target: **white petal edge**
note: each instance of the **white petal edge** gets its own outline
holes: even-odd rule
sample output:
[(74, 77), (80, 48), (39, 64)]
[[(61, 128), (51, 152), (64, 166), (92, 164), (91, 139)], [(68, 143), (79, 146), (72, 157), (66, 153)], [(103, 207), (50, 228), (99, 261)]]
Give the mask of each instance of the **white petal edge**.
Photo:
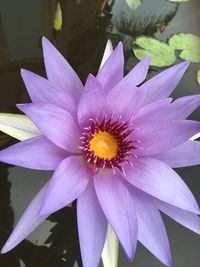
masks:
[(113, 51), (113, 47), (112, 43), (110, 39), (107, 40), (109, 41), (107, 41), (103, 56), (99, 69), (100, 70), (103, 66), (107, 59), (109, 58)]
[(200, 138), (200, 133), (198, 133), (196, 134), (189, 139), (190, 140), (195, 140), (199, 138)]
[(23, 141), (30, 138), (35, 137), (40, 135), (40, 132), (30, 119), (25, 115), (18, 114), (4, 113), (0, 113), (0, 131), (1, 131), (21, 141)]
[(102, 255), (103, 266), (106, 267), (117, 267), (118, 265), (118, 259), (119, 247), (119, 243), (118, 239), (115, 234), (110, 225), (108, 225), (107, 232), (106, 240), (104, 246), (103, 250)]

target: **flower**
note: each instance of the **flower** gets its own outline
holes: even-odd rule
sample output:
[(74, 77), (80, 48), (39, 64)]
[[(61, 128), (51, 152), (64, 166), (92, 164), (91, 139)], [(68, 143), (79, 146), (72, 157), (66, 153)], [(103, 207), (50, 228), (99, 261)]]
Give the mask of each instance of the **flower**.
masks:
[(17, 117), (3, 114), (0, 118), (2, 128), (6, 133), (11, 133), (10, 129), (16, 129), (18, 138), (22, 141), (0, 152), (0, 161), (28, 168), (44, 170), (55, 170), (51, 179), (38, 193), (26, 210), (3, 248), (1, 253), (5, 253), (13, 248), (51, 214), (62, 208), (77, 199), (77, 215), (79, 236), (82, 258), (84, 267), (93, 267), (98, 266), (104, 243), (108, 224), (111, 226), (130, 260), (134, 257), (136, 246), (138, 240), (167, 266), (171, 265), (170, 247), (164, 225), (159, 212), (161, 210), (175, 220), (194, 231), (200, 234), (199, 215), (199, 208), (190, 190), (172, 168), (200, 164), (200, 143), (188, 139), (200, 131), (200, 123), (185, 119), (200, 105), (200, 95), (196, 95), (183, 97), (173, 102), (169, 96), (175, 88), (188, 66), (188, 62), (181, 63), (166, 70), (144, 83), (149, 65), (149, 56), (146, 57), (131, 70), (127, 75), (123, 77), (124, 60), (123, 55), (123, 47), (120, 42), (113, 52), (111, 44), (108, 40), (100, 70), (95, 78), (90, 73), (84, 87), (77, 75), (57, 50), (47, 39), (43, 38), (43, 47), (45, 66), (48, 79), (43, 78), (27, 70), (22, 70), (21, 74), (33, 103), (16, 105), (29, 117)]

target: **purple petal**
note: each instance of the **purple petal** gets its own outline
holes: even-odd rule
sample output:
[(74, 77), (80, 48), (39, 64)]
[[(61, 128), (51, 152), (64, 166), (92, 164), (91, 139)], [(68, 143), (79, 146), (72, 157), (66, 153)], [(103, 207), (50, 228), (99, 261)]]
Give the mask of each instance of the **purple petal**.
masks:
[(29, 205), (20, 219), (9, 238), (5, 244), (1, 251), (1, 253), (6, 253), (15, 247), (22, 241), (34, 230), (47, 218), (45, 217), (38, 216), (38, 215), (41, 205), (47, 186), (47, 184), (46, 184), (35, 197)]
[(17, 107), (27, 115), (35, 124), (47, 138), (60, 147), (69, 151), (74, 152), (79, 152), (78, 146), (79, 146), (80, 131), (73, 118), (67, 111), (55, 105), (51, 104), (38, 103), (36, 104), (25, 104), (17, 105)]
[(51, 142), (44, 136), (38, 136), (40, 137), (35, 137), (18, 143), (5, 149), (0, 151), (0, 161), (10, 164), (16, 165), (27, 168), (42, 170), (54, 170), (59, 164), (62, 160), (68, 156), (68, 153), (55, 145)]
[(191, 192), (187, 186), (179, 176), (178, 174), (165, 164), (158, 160), (151, 158), (144, 157), (133, 161), (133, 167), (127, 166), (126, 170), (126, 179), (133, 185), (143, 191), (163, 201), (175, 206), (195, 213), (199, 213), (199, 209), (195, 199)]
[(124, 120), (129, 120), (133, 118), (143, 103), (145, 98), (145, 93), (138, 88), (133, 86), (130, 87), (128, 84), (126, 86), (126, 81), (123, 79), (108, 93), (107, 98), (107, 103), (109, 104), (109, 108), (110, 112), (113, 112), (119, 116), (123, 116)]
[(69, 64), (56, 48), (44, 37), (43, 36), (42, 40), (44, 59), (45, 63), (45, 67), (47, 75), (49, 81), (53, 82), (55, 85), (60, 87), (64, 89), (72, 96), (73, 96), (76, 101), (78, 101), (82, 92), (82, 88), (83, 88), (82, 84), (79, 78), (75, 72)]
[(190, 63), (186, 61), (171, 67), (160, 73), (143, 84), (140, 88), (140, 90), (144, 91), (148, 94), (147, 95), (145, 103), (146, 104), (156, 101), (160, 99), (168, 97), (176, 87), (183, 75), (187, 69)]
[(200, 95), (193, 95), (191, 96), (187, 96), (179, 98), (171, 104), (170, 105), (171, 100), (170, 98), (166, 98), (149, 104), (140, 109), (134, 121), (135, 125), (139, 125), (143, 123), (148, 122), (155, 120), (170, 120), (168, 119), (174, 120), (178, 120), (187, 118), (200, 104)]
[(179, 98), (174, 102), (172, 104), (172, 112), (168, 114), (169, 117), (173, 119), (184, 119), (188, 117), (193, 111), (199, 107), (200, 103), (200, 94), (195, 94), (197, 95), (186, 96)]
[(162, 99), (160, 100), (149, 104), (140, 109), (136, 115), (135, 119), (134, 120), (134, 125), (138, 126), (144, 124), (144, 123), (148, 123), (153, 121), (162, 120), (169, 114), (172, 105), (170, 104), (172, 100), (171, 98), (165, 98), (167, 99)]
[(56, 86), (46, 79), (42, 77), (27, 70), (22, 69), (21, 72), (22, 77), (28, 91), (31, 98), (32, 102), (37, 103), (41, 103), (54, 104), (63, 108), (70, 112), (72, 115), (75, 114), (76, 110), (76, 104), (74, 100), (70, 94), (64, 89), (62, 87)]
[(151, 155), (161, 153), (165, 151), (173, 148), (185, 142), (192, 136), (200, 131), (200, 123), (195, 121), (185, 120), (164, 120), (162, 121), (156, 121), (144, 123), (136, 129), (136, 133), (137, 139), (141, 141), (142, 150), (137, 151), (138, 154), (143, 155)]
[(124, 67), (124, 63), (123, 46), (121, 42), (119, 42), (119, 43), (113, 52), (107, 60), (99, 71), (97, 75), (97, 78), (105, 92), (108, 93), (111, 89), (113, 87), (123, 78)]
[(40, 216), (49, 215), (66, 206), (73, 201), (79, 197), (83, 192), (87, 186), (90, 176), (90, 174), (86, 167), (84, 162), (81, 156), (70, 156), (62, 161), (54, 173), (50, 181), (47, 189), (42, 207), (40, 212)]
[(96, 196), (96, 195), (92, 181), (88, 186), (86, 190), (82, 193), (77, 202), (77, 212), (78, 228), (80, 244), (83, 266), (86, 267), (97, 267), (101, 256), (106, 236), (107, 226), (107, 221), (102, 211)]
[(168, 165), (173, 168), (178, 168), (183, 167), (196, 165), (200, 164), (200, 142), (198, 141), (186, 141), (186, 142), (172, 149), (160, 154), (154, 155), (155, 158), (164, 162)]
[(157, 200), (157, 205), (159, 209), (170, 217), (174, 220), (196, 233), (200, 234), (200, 220), (199, 216), (191, 212), (186, 211), (173, 206), (161, 201)]
[(117, 236), (123, 247), (128, 257), (132, 260), (134, 256), (136, 248), (137, 238), (137, 220), (135, 208), (135, 205), (131, 196), (128, 190), (125, 186), (120, 180), (120, 179), (117, 175), (113, 175), (111, 171), (105, 171), (100, 175), (95, 176), (94, 181), (95, 188), (99, 201), (104, 213), (107, 218), (109, 223)]
[(94, 76), (90, 75), (88, 77), (84, 88), (83, 93), (78, 104), (77, 114), (80, 127), (81, 128), (82, 128), (90, 123), (89, 119), (95, 118), (93, 119), (95, 119), (99, 118), (105, 114), (106, 110), (106, 99), (105, 94), (100, 85), (100, 84)]
[(134, 199), (135, 204), (136, 208), (138, 223), (138, 240), (151, 252), (163, 263), (169, 267), (172, 263), (169, 243), (166, 231), (161, 217), (158, 209), (155, 202), (154, 198), (138, 190), (132, 189), (131, 192)]
[(124, 79), (124, 83), (126, 83), (129, 88), (129, 89), (133, 87), (134, 86), (141, 84), (145, 79), (147, 75), (148, 69), (149, 69), (150, 55), (148, 55), (140, 61), (123, 79)]
[(109, 41), (107, 41), (103, 56), (99, 69), (101, 69), (107, 60), (111, 55), (113, 51), (113, 48), (112, 43), (110, 39), (107, 40)]

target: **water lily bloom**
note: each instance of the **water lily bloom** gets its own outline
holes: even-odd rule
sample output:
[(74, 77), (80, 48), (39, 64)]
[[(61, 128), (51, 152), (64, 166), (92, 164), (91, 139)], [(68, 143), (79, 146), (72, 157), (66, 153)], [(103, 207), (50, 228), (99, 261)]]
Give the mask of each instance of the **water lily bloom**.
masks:
[[(79, 238), (83, 264), (84, 267), (97, 267), (102, 253), (108, 225), (113, 229), (129, 259), (133, 260), (138, 240), (162, 262), (167, 266), (171, 265), (170, 248), (165, 228), (159, 212), (162, 211), (181, 224), (200, 234), (199, 208), (189, 188), (172, 168), (194, 165), (200, 163), (200, 143), (189, 139), (194, 135), (200, 132), (200, 122), (185, 119), (200, 105), (200, 95), (185, 96), (173, 101), (169, 96), (175, 88), (189, 65), (189, 62), (183, 62), (164, 71), (144, 83), (149, 65), (149, 55), (140, 62), (124, 77), (123, 72), (124, 66), (123, 47), (120, 42), (113, 52), (110, 40), (107, 44), (100, 69), (95, 77), (90, 73), (84, 86), (72, 68), (57, 50), (47, 39), (43, 38), (43, 49), (47, 80), (27, 70), (22, 70), (21, 74), (31, 99), (33, 103), (16, 105), (25, 115), (0, 114), (0, 125), (2, 130), (18, 138), (22, 141), (0, 152), (0, 161), (28, 168), (43, 170), (54, 170), (52, 178), (39, 192), (25, 211), (2, 250), (2, 253), (6, 253), (18, 244), (51, 214), (57, 211), (77, 199), (77, 215)], [(16, 129), (16, 136), (11, 132)]]

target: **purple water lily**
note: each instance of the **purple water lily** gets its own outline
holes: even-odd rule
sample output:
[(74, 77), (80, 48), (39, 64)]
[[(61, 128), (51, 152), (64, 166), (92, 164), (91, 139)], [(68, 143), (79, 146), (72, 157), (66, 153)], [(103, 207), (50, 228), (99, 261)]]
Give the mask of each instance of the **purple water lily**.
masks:
[(129, 259), (133, 260), (138, 240), (159, 259), (166, 265), (171, 265), (170, 247), (164, 225), (159, 210), (165, 213), (178, 222), (196, 232), (200, 234), (199, 208), (189, 188), (172, 168), (194, 165), (200, 163), (200, 142), (188, 140), (200, 131), (200, 122), (185, 119), (200, 105), (200, 95), (182, 97), (173, 102), (169, 96), (175, 88), (189, 65), (188, 61), (181, 63), (166, 70), (139, 86), (145, 80), (149, 65), (149, 55), (139, 63), (123, 78), (124, 64), (123, 47), (120, 42), (112, 52), (111, 42), (108, 42), (100, 69), (96, 77), (89, 75), (84, 87), (76, 74), (67, 62), (51, 43), (43, 37), (43, 48), (46, 71), (48, 79), (43, 78), (27, 70), (22, 70), (21, 74), (33, 103), (17, 105), (19, 109), (26, 114), (38, 129), (34, 137), (18, 143), (0, 152), (0, 161), (28, 168), (43, 170), (55, 170), (51, 179), (38, 193), (26, 210), (3, 248), (1, 253), (6, 253), (19, 243), (51, 214), (62, 208), (77, 199), (77, 215), (79, 236), (83, 265), (85, 267), (97, 267), (99, 262), (105, 240), (108, 223), (112, 227)]

